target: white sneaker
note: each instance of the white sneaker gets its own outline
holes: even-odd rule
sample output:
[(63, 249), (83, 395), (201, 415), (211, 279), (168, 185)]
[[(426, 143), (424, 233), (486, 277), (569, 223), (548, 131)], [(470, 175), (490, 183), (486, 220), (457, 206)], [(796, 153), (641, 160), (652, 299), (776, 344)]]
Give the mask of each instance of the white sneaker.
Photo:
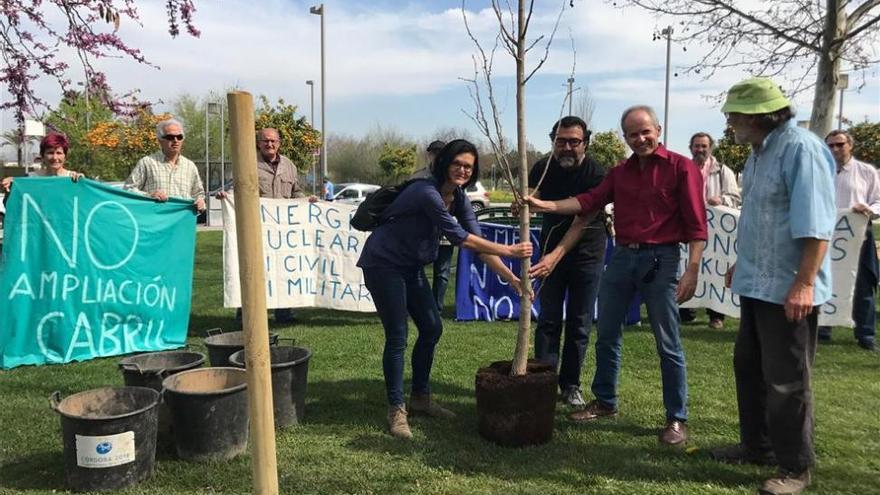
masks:
[(581, 391), (578, 386), (568, 386), (562, 391), (561, 399), (563, 403), (573, 408), (581, 409), (587, 406)]

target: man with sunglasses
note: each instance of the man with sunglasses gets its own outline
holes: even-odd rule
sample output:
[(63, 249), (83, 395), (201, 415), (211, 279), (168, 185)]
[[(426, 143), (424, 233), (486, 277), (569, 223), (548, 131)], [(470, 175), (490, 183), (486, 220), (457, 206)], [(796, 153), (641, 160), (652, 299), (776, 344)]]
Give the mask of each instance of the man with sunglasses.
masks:
[[(853, 140), (848, 132), (841, 130), (833, 130), (827, 136), (825, 140), (833, 155), (837, 166), (835, 179), (836, 205), (838, 209), (848, 209), (865, 215), (872, 220), (880, 217), (880, 174), (872, 165), (855, 159), (852, 154)], [(861, 248), (854, 291), (852, 316), (855, 323), (854, 335), (860, 348), (870, 351), (876, 351), (875, 337), (877, 320), (875, 310), (875, 298), (880, 272), (872, 224), (869, 219), (865, 240)], [(828, 341), (831, 337), (831, 327), (819, 326), (818, 335), (820, 341)]]
[(764, 494), (799, 494), (810, 485), (814, 461), (813, 428), (813, 404), (811, 370), (815, 355), (819, 307), (832, 296), (831, 261), (826, 252), (836, 224), (833, 157), (822, 141), (812, 133), (795, 125), (792, 105), (775, 83), (768, 78), (752, 78), (731, 86), (722, 109), (738, 144), (749, 144), (752, 149), (743, 172), (743, 205), (737, 228), (737, 262), (727, 272), (726, 283), (740, 298), (741, 319), (733, 354), (739, 417), (740, 443), (711, 451), (713, 457), (722, 462), (778, 465), (777, 473), (764, 481), (758, 492)]
[(160, 151), (141, 158), (125, 181), (124, 188), (147, 195), (161, 202), (173, 197), (189, 199), (193, 200), (195, 209), (200, 212), (205, 210), (205, 191), (197, 167), (192, 161), (181, 155), (184, 138), (183, 124), (174, 119), (169, 119), (157, 123), (156, 132)]
[[(581, 372), (588, 344), (594, 306), (603, 267), (606, 238), (603, 213), (589, 218), (548, 214), (542, 219), (541, 246), (542, 259), (529, 270), (532, 277), (543, 278), (539, 293), (540, 309), (535, 336), (535, 358), (552, 364), (559, 370), (559, 383), (562, 403), (578, 409), (586, 406), (580, 387)], [(590, 133), (585, 122), (577, 116), (567, 116), (554, 124), (550, 134), (553, 150), (552, 154), (534, 164), (529, 175), (530, 194), (548, 201), (570, 198), (598, 186), (604, 177), (604, 168), (587, 155)], [(564, 339), (560, 363), (560, 344), (564, 320)]]
[[(584, 409), (568, 415), (572, 421), (588, 421), (616, 415), (618, 411), (618, 378), (621, 360), (622, 329), (631, 301), (637, 290), (646, 304), (659, 355), (666, 422), (658, 436), (660, 443), (678, 446), (687, 441), (687, 389), (685, 357), (680, 338), (679, 304), (694, 296), (701, 258), (707, 236), (707, 226), (701, 173), (690, 159), (666, 149), (659, 141), (661, 128), (653, 108), (643, 105), (629, 107), (622, 115), (621, 124), (625, 139), (634, 154), (610, 170), (604, 180), (595, 188), (568, 199), (545, 201), (532, 196), (525, 198), (535, 210), (562, 215), (587, 214), (604, 209), (612, 201), (615, 207), (614, 225), (616, 234), (616, 246), (600, 283), (596, 351), (596, 370), (591, 388), (595, 398)], [(679, 281), (680, 242), (689, 243), (689, 253), (685, 271)]]

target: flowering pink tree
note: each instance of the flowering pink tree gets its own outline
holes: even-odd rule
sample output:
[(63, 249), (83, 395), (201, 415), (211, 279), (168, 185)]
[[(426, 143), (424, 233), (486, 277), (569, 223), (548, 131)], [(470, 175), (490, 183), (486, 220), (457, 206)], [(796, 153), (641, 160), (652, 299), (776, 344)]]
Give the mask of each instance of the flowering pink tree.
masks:
[[(118, 113), (124, 113), (133, 103), (122, 103), (131, 93), (118, 98), (112, 96), (106, 76), (92, 66), (93, 60), (104, 57), (129, 58), (139, 63), (150, 65), (139, 50), (126, 44), (117, 34), (120, 23), (126, 19), (140, 24), (135, 0), (0, 0), (0, 55), (4, 63), (0, 71), (0, 84), (4, 85), (13, 98), (1, 104), (0, 109), (13, 109), (17, 120), (22, 123), (25, 113), (37, 114), (39, 110), (48, 108), (48, 104), (35, 95), (32, 83), (41, 77), (55, 79), (65, 92), (71, 84), (68, 73), (69, 65), (66, 55), (70, 49), (75, 53), (84, 72), (86, 93), (102, 99), (105, 104)], [(166, 0), (169, 32), (173, 38), (180, 34), (181, 24), (191, 36), (199, 37), (199, 31), (193, 26), (194, 0)]]

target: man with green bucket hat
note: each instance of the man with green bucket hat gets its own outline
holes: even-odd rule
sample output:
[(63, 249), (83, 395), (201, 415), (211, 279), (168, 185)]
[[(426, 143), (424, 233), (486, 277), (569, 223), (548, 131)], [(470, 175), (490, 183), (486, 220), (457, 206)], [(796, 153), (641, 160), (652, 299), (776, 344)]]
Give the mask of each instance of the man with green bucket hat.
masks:
[(834, 179), (835, 162), (827, 147), (818, 137), (794, 125), (792, 105), (775, 83), (765, 78), (754, 78), (736, 84), (729, 90), (723, 110), (739, 144), (751, 144), (752, 150), (743, 172), (743, 205), (737, 231), (738, 260), (727, 273), (726, 282), (741, 299), (741, 320), (734, 350), (734, 360), (740, 427), (740, 443), (712, 451), (713, 457), (724, 462), (779, 465), (777, 474), (764, 481), (758, 492), (764, 494), (799, 494), (810, 484), (810, 470), (814, 462), (811, 369), (816, 347), (818, 307), (831, 298), (830, 258), (825, 254), (835, 226), (836, 215)]

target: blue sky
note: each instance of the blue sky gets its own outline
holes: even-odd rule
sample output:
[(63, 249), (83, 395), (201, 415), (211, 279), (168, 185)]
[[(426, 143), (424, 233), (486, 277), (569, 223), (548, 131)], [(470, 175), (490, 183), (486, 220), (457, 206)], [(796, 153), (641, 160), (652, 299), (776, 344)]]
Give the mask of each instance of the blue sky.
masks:
[[(462, 111), (474, 109), (462, 77), (471, 77), (473, 46), (463, 27), (459, 1), (404, 2), (388, 0), (366, 2), (330, 0), (326, 2), (327, 67), (327, 132), (359, 136), (380, 125), (427, 142), (438, 129), (461, 128), (476, 136), (476, 129)], [(319, 18), (308, 13), (310, 2), (287, 0), (258, 1), (198, 1), (197, 24), (203, 33), (200, 39), (168, 37), (162, 2), (139, 2), (143, 27), (125, 22), (120, 31), (127, 41), (141, 49), (161, 70), (111, 59), (99, 62), (117, 90), (140, 88), (144, 99), (170, 101), (183, 92), (199, 95), (233, 86), (298, 104), (303, 115), (309, 114), (309, 94), (305, 79), (319, 80)], [(652, 104), (663, 119), (665, 42), (652, 40), (653, 32), (667, 23), (637, 9), (619, 10), (603, 2), (579, 0), (564, 15), (547, 62), (527, 87), (528, 139), (539, 151), (548, 149), (547, 131), (559, 115), (572, 63), (572, 37), (577, 51), (575, 88), (589, 87), (596, 107), (592, 125), (595, 131), (617, 129), (620, 112), (631, 104)], [(728, 70), (707, 81), (684, 75), (672, 78), (670, 95), (669, 146), (685, 153), (689, 135), (701, 130), (720, 135), (724, 123), (717, 104), (707, 100), (748, 75)], [(874, 66), (862, 90), (846, 92), (844, 115), (854, 120), (880, 120), (880, 75)], [(507, 136), (515, 136), (513, 65), (508, 55), (500, 53), (496, 71), (496, 90), (502, 97), (503, 119)], [(467, 1), (473, 29), (488, 44), (497, 26), (486, 2)], [(532, 25), (532, 37), (549, 32), (564, 2), (542, 0), (537, 3)], [(699, 46), (686, 51), (673, 44), (673, 72), (699, 56)], [(811, 93), (797, 98), (798, 119), (808, 118)], [(57, 88), (44, 80), (38, 84), (39, 92), (50, 101), (57, 101)], [(531, 56), (531, 66), (541, 54), (537, 48)], [(8, 114), (2, 120), (4, 130), (11, 124)], [(82, 79), (73, 70), (69, 76), (75, 81)]]

